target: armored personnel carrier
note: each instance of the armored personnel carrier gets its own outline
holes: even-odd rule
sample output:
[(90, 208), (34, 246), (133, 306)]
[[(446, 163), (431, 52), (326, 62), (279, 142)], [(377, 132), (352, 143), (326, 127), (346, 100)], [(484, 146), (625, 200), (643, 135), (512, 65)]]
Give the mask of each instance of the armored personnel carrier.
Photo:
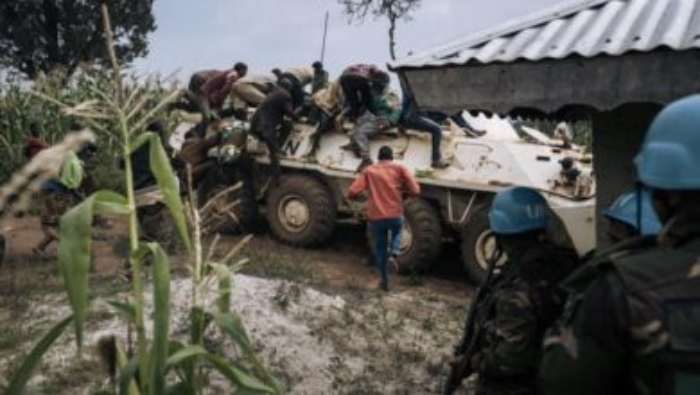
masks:
[[(464, 112), (464, 128), (450, 121), (444, 125), (442, 151), (450, 166), (442, 171), (430, 168), (430, 135), (412, 130), (388, 129), (371, 140), (371, 157), (375, 158), (379, 148), (384, 145), (392, 146), (397, 160), (415, 172), (423, 191), (420, 197), (406, 201), (405, 218), (399, 262), (402, 270), (422, 271), (428, 269), (438, 256), (445, 241), (460, 242), (463, 264), (468, 274), (477, 281), (483, 277), (487, 267), (487, 258), (494, 248), (496, 242), (488, 227), (487, 214), (492, 199), (496, 192), (510, 186), (528, 186), (540, 191), (547, 200), (554, 214), (551, 228), (552, 236), (558, 243), (574, 248), (581, 256), (595, 247), (595, 186), (592, 171), (592, 157), (567, 139), (553, 139), (543, 133), (508, 119)], [(324, 135), (316, 154), (309, 158), (315, 126), (302, 123), (294, 123), (282, 139), (281, 176), (277, 182), (272, 182), (268, 170), (269, 162), (266, 147), (250, 135), (237, 144), (225, 143), (209, 150), (209, 156), (215, 158), (223, 165), (236, 165), (245, 157), (253, 166), (252, 192), (248, 194), (247, 203), (238, 206), (254, 210), (256, 205), (264, 215), (274, 236), (286, 243), (303, 247), (321, 246), (329, 239), (340, 221), (363, 222), (363, 204), (346, 200), (345, 193), (355, 177), (360, 160), (353, 153), (340, 148), (348, 143), (352, 125), (348, 124)], [(234, 133), (243, 133), (248, 125), (239, 121), (224, 121), (215, 127), (215, 132), (228, 131)], [(182, 123), (171, 138), (169, 143), (177, 151), (182, 145), (184, 131), (191, 130), (193, 123)]]

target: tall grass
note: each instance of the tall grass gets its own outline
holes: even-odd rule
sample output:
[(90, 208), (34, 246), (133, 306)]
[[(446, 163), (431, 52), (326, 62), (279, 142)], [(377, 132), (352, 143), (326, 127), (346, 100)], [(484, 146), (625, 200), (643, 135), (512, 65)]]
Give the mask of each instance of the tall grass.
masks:
[[(198, 395), (205, 392), (210, 373), (215, 371), (228, 380), (236, 393), (259, 394), (281, 393), (281, 388), (258, 359), (239, 316), (231, 308), (230, 301), (232, 276), (246, 261), (234, 261), (247, 239), (233, 249), (220, 260), (213, 261), (215, 246), (210, 246), (206, 255), (201, 240), (201, 225), (207, 222), (206, 213), (200, 211), (190, 187), (189, 204), (183, 204), (179, 184), (158, 136), (143, 129), (181, 93), (177, 90), (153, 92), (146, 86), (132, 86), (124, 83), (115, 54), (106, 0), (102, 0), (102, 11), (107, 48), (111, 58), (113, 75), (111, 79), (87, 80), (86, 90), (92, 94), (80, 101), (53, 96), (47, 91), (33, 91), (31, 95), (45, 102), (46, 107), (55, 107), (61, 116), (73, 117), (92, 129), (119, 154), (125, 165), (123, 177), (124, 193), (100, 189), (64, 215), (60, 220), (59, 265), (73, 313), (54, 326), (32, 350), (14, 374), (7, 391), (10, 395), (22, 393), (32, 373), (46, 352), (68, 327), (73, 326), (78, 352), (82, 350), (86, 317), (90, 309), (89, 276), (91, 257), (93, 219), (95, 215), (127, 216), (130, 248), (131, 292), (128, 299), (108, 302), (125, 319), (125, 323), (136, 335), (135, 347), (131, 348), (130, 339), (108, 338), (103, 348), (112, 350), (110, 364), (115, 366), (114, 394), (163, 394), (170, 393)], [(159, 244), (140, 242), (130, 153), (144, 144), (150, 144), (150, 165), (165, 203), (171, 214), (184, 244), (191, 255), (190, 269), (192, 274), (193, 295), (190, 307), (190, 337), (188, 341), (172, 338), (170, 332), (170, 266), (168, 256)], [(240, 352), (241, 357), (235, 360), (217, 350), (209, 350), (204, 347), (207, 328), (215, 324), (221, 332), (228, 336)], [(145, 313), (146, 282), (150, 279), (152, 283), (153, 314), (150, 335), (146, 329), (149, 322)], [(211, 288), (216, 288), (216, 303), (207, 306), (205, 297)]]

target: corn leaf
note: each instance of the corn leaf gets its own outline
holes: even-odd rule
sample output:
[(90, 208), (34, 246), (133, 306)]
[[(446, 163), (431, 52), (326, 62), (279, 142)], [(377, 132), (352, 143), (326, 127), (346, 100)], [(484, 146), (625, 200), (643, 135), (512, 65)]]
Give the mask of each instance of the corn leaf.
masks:
[(65, 329), (73, 320), (72, 315), (60, 322), (47, 333), (31, 351), (14, 375), (5, 394), (12, 395), (18, 395), (23, 393), (26, 385), (31, 377), (32, 373), (41, 360), (43, 356), (46, 352), (56, 340), (63, 333)]
[(128, 395), (141, 394), (136, 387), (135, 381), (139, 366), (139, 361), (138, 356), (133, 356), (125, 365), (121, 366), (118, 383), (119, 383), (119, 395)]
[(92, 228), (93, 216), (99, 214), (116, 214), (121, 215), (128, 214), (129, 210), (125, 198), (119, 194), (109, 191), (98, 191), (64, 214), (60, 220), (59, 233), (60, 238), (58, 251), (59, 267), (62, 274), (70, 303), (73, 311), (77, 345), (80, 351), (82, 344), (82, 328), (87, 313), (88, 299), (88, 274), (91, 260)]
[(138, 366), (138, 360), (134, 358), (134, 366), (130, 367), (129, 365), (130, 361), (128, 359), (127, 354), (124, 349), (121, 343), (117, 340), (117, 364), (120, 372), (123, 372), (129, 369), (134, 369), (131, 375), (123, 375), (120, 373), (120, 383), (123, 378), (128, 378), (128, 380), (125, 380), (125, 387), (124, 392), (119, 391), (125, 395), (140, 395), (140, 392), (135, 382), (134, 377), (136, 370), (135, 370)]
[(173, 170), (166, 152), (163, 147), (159, 137), (155, 133), (148, 132), (142, 134), (132, 143), (131, 148), (132, 152), (144, 144), (149, 143), (150, 163), (150, 167), (162, 194), (166, 205), (169, 209), (174, 220), (180, 236), (189, 252), (191, 249), (191, 244), (185, 216), (185, 211), (180, 196), (180, 189), (179, 182)]
[[(195, 384), (195, 370), (196, 360), (190, 359), (180, 363), (174, 368), (179, 380), (178, 382), (166, 388), (166, 394), (180, 394), (187, 395), (191, 394), (196, 395)], [(178, 341), (171, 340), (169, 344), (168, 350), (171, 356), (185, 348), (185, 345)], [(168, 365), (166, 360), (166, 375), (174, 366)]]
[(277, 392), (264, 384), (259, 380), (243, 370), (231, 364), (223, 358), (217, 355), (208, 352), (200, 346), (188, 346), (175, 353), (169, 358), (167, 363), (169, 367), (174, 367), (190, 359), (198, 357), (205, 359), (213, 367), (233, 384), (236, 385), (238, 391), (244, 390), (248, 393), (263, 394), (273, 394)]
[(274, 389), (274, 393), (281, 393), (280, 386), (275, 379), (259, 361), (248, 336), (240, 316), (236, 313), (232, 311), (225, 313), (219, 313), (215, 318), (217, 325), (240, 347), (248, 361), (252, 364), (254, 373), (258, 377), (263, 380), (266, 385)]
[(155, 313), (153, 347), (151, 373), (152, 381), (151, 383), (155, 389), (152, 394), (160, 394), (164, 393), (165, 383), (165, 370), (168, 354), (169, 332), (169, 323), (170, 313), (169, 309), (170, 293), (170, 268), (168, 258), (164, 250), (158, 244), (152, 243), (150, 245), (153, 252), (154, 260), (153, 272), (154, 274), (154, 301)]
[(233, 312), (228, 312), (215, 315), (215, 320), (218, 326), (237, 344), (247, 353), (252, 351), (251, 344), (241, 318), (237, 313)]
[(278, 392), (267, 386), (250, 374), (230, 364), (223, 358), (212, 354), (211, 354), (205, 355), (205, 357), (209, 363), (232, 383), (236, 384), (237, 388), (236, 394), (244, 390), (246, 393), (265, 394), (274, 394)]
[(150, 363), (149, 368), (150, 374), (149, 393), (154, 394), (163, 394), (165, 390), (165, 383), (166, 363), (168, 356), (169, 332), (169, 319), (170, 313), (169, 309), (170, 291), (170, 269), (168, 257), (162, 248), (156, 243), (145, 243), (134, 253), (134, 259), (143, 259), (147, 256), (151, 256), (153, 264), (153, 278), (154, 284), (153, 289), (154, 311), (153, 332), (152, 349), (150, 355)]
[(167, 365), (170, 369), (178, 366), (184, 362), (190, 359), (195, 357), (202, 356), (208, 353), (203, 347), (196, 345), (191, 345), (182, 348), (176, 352), (171, 355), (167, 360)]
[(116, 310), (116, 311), (130, 322), (135, 322), (136, 315), (136, 311), (134, 305), (130, 303), (126, 302), (118, 301), (113, 300), (106, 302)]

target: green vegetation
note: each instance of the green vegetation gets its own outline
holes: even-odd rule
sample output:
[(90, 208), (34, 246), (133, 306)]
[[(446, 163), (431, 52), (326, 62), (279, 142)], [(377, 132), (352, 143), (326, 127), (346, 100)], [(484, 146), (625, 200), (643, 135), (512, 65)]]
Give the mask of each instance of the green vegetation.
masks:
[[(102, 84), (88, 83), (88, 96), (81, 101), (52, 96), (48, 92), (35, 91), (30, 94), (44, 101), (44, 107), (56, 107), (60, 116), (73, 117), (96, 132), (118, 152), (125, 165), (123, 176), (125, 194), (108, 190), (99, 190), (66, 213), (60, 220), (59, 265), (72, 313), (53, 326), (34, 347), (14, 371), (6, 391), (9, 395), (23, 393), (27, 383), (45, 355), (69, 327), (73, 327), (78, 351), (74, 361), (77, 366), (82, 360), (85, 325), (90, 312), (90, 278), (93, 220), (96, 215), (128, 217), (131, 296), (125, 300), (112, 299), (107, 302), (124, 321), (129, 333), (135, 333), (135, 347), (131, 343), (131, 335), (126, 339), (110, 336), (100, 341), (100, 355), (112, 368), (113, 390), (106, 393), (133, 394), (202, 394), (209, 382), (209, 374), (215, 372), (227, 379), (235, 390), (240, 393), (275, 394), (283, 390), (258, 359), (240, 317), (230, 308), (231, 277), (246, 261), (230, 265), (250, 238), (245, 238), (219, 261), (213, 261), (210, 254), (205, 257), (201, 239), (201, 224), (207, 221), (201, 218), (194, 193), (190, 190), (188, 205), (183, 203), (178, 182), (158, 135), (145, 131), (146, 126), (171, 102), (179, 97), (180, 91), (153, 92), (146, 86), (132, 85), (127, 87), (122, 78), (115, 52), (107, 7), (103, 2), (102, 11), (106, 38), (114, 75), (112, 80), (102, 80)], [(130, 154), (144, 144), (149, 144), (151, 169), (183, 243), (191, 257), (189, 264), (193, 288), (189, 312), (190, 339), (185, 342), (170, 336), (170, 296), (171, 272), (169, 257), (158, 243), (142, 243), (139, 236)], [(214, 324), (237, 346), (239, 358), (233, 359), (217, 350), (212, 351), (205, 348), (205, 332)], [(146, 298), (146, 282), (151, 279), (153, 311), (151, 332), (147, 335)], [(213, 306), (205, 303), (210, 283), (218, 283), (216, 302)]]
[[(86, 66), (69, 78), (60, 70), (38, 78), (29, 84), (19, 79), (8, 79), (0, 84), (0, 154), (5, 159), (0, 162), (0, 182), (4, 182), (26, 162), (23, 152), (23, 147), (32, 127), (47, 144), (54, 144), (62, 140), (68, 133), (91, 125), (84, 119), (76, 118), (59, 106), (50, 105), (46, 100), (37, 94), (71, 105), (82, 103), (89, 103), (97, 98), (97, 92), (103, 92), (112, 86), (111, 75), (107, 70)], [(89, 171), (94, 189), (124, 190), (122, 172), (115, 165), (115, 159), (120, 153), (119, 141), (111, 133), (99, 133), (96, 142), (98, 149), (96, 158)], [(141, 103), (134, 116), (144, 116), (147, 109), (152, 108), (170, 92), (164, 80), (158, 77), (150, 78), (144, 81), (137, 80), (135, 76), (129, 76), (123, 84), (124, 94), (130, 95), (135, 92), (149, 92), (147, 103)], [(169, 128), (175, 125), (176, 120), (164, 111), (160, 111), (151, 118), (163, 120)], [(109, 125), (109, 129), (114, 130), (118, 127), (113, 119), (102, 119), (100, 123)]]
[[(0, 63), (22, 73), (32, 79), (43, 73), (47, 73), (58, 68), (67, 70), (69, 75), (83, 62), (93, 62), (104, 65), (109, 64), (109, 56), (102, 42), (101, 1), (51, 0), (53, 1), (4, 1), (0, 3)], [(136, 58), (147, 54), (148, 34), (156, 29), (155, 18), (152, 12), (153, 0), (141, 0), (137, 2), (130, 0), (110, 0), (104, 3), (109, 7), (115, 32), (118, 42), (116, 49), (122, 61), (127, 63)]]

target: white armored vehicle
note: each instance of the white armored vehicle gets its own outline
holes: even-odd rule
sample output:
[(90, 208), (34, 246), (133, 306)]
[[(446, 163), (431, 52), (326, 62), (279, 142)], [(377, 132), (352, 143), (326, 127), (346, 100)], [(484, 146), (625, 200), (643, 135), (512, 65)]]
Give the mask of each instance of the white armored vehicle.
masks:
[[(494, 247), (494, 240), (488, 226), (487, 213), (494, 193), (509, 186), (528, 186), (540, 191), (548, 201), (554, 213), (552, 235), (559, 244), (573, 247), (581, 256), (595, 247), (595, 187), (592, 174), (592, 159), (581, 147), (571, 144), (566, 137), (555, 140), (540, 132), (507, 119), (482, 115), (473, 116), (466, 112), (462, 116), (469, 128), (462, 128), (451, 122), (445, 126), (442, 146), (443, 156), (452, 166), (441, 171), (430, 167), (431, 135), (415, 131), (391, 129), (376, 136), (371, 142), (371, 157), (375, 158), (380, 146), (390, 145), (395, 153), (395, 159), (414, 171), (422, 188), (421, 197), (406, 202), (400, 266), (404, 270), (427, 270), (441, 252), (444, 240), (460, 241), (464, 267), (471, 277), (477, 280), (483, 276), (487, 267), (486, 258)], [(266, 147), (249, 135), (245, 149), (225, 144), (213, 149), (208, 153), (223, 162), (234, 160), (244, 151), (253, 159), (255, 171), (255, 198), (266, 215), (271, 232), (279, 239), (287, 243), (304, 247), (323, 245), (333, 233), (338, 221), (362, 221), (362, 203), (348, 201), (344, 195), (355, 177), (360, 160), (353, 153), (340, 148), (349, 142), (350, 125), (324, 135), (314, 158), (308, 158), (315, 126), (298, 123), (293, 126), (281, 145), (282, 176), (274, 184), (266, 174), (269, 162)], [(170, 142), (176, 150), (182, 143), (178, 137), (193, 124), (181, 124)], [(232, 120), (224, 128), (246, 128), (244, 124)]]

